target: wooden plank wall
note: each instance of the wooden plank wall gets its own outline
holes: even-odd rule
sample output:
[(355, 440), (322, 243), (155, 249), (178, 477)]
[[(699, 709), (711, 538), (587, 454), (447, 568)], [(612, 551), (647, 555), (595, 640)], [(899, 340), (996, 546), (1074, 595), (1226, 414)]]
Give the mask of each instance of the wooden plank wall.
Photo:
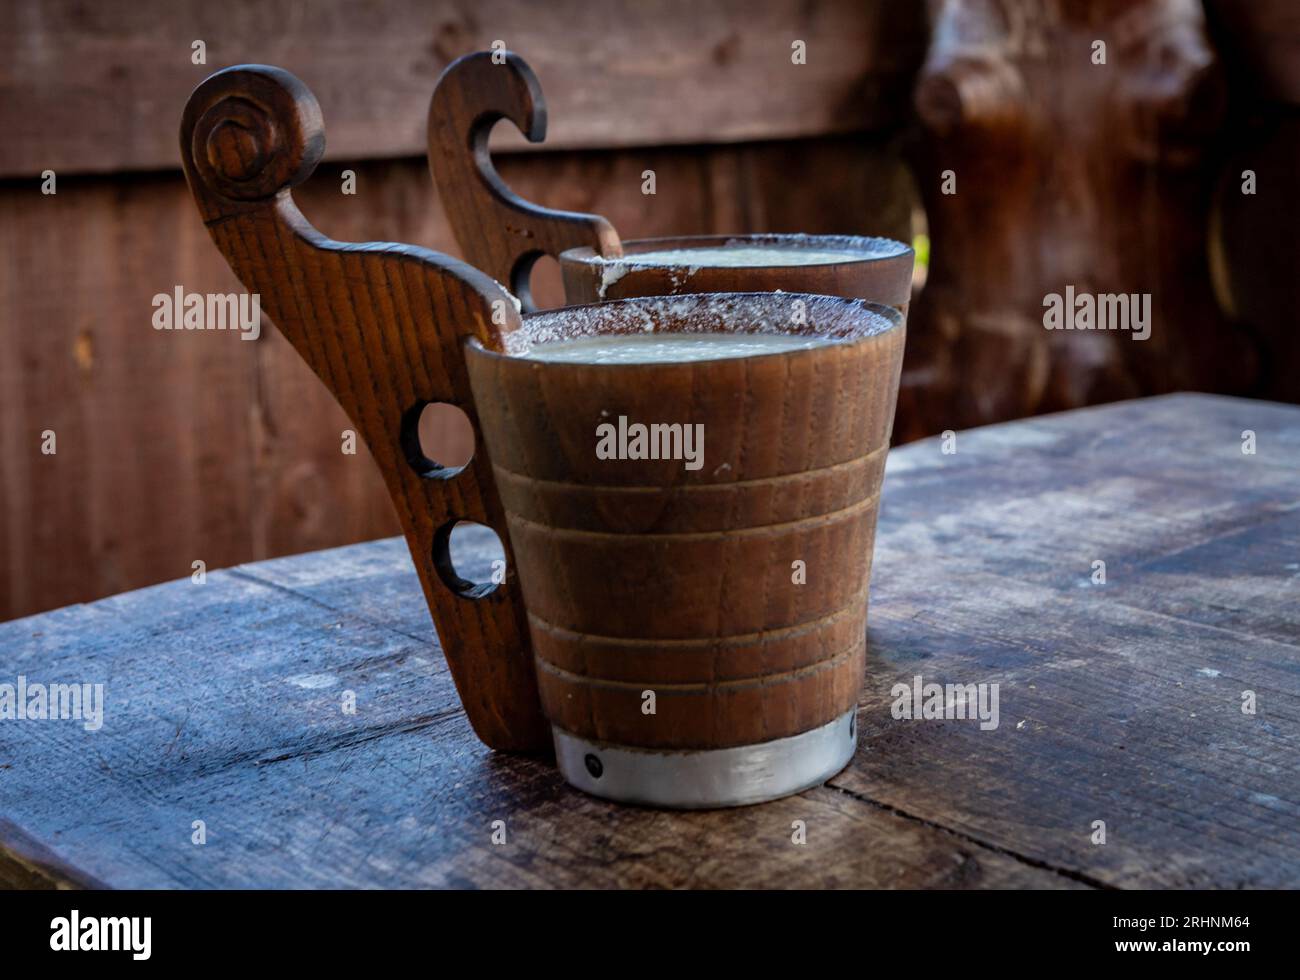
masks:
[[(1226, 150), (1216, 232), (1211, 251), (1221, 305), (1230, 315), (1249, 325), (1267, 355), (1255, 397), (1300, 402), (1300, 332), (1296, 328), (1295, 312), (1300, 306), (1300, 225), (1297, 221), (1296, 173), (1300, 173), (1300, 5), (1292, 0), (1206, 0), (1207, 15), (1215, 41), (1226, 65), (1233, 108), (1221, 141)], [(1257, 189), (1253, 197), (1240, 193), (1244, 172), (1255, 174)], [(1260, 202), (1289, 196), (1291, 207), (1260, 206)]]
[[(272, 329), (253, 344), (227, 334), (168, 334), (151, 329), (152, 296), (175, 289), (227, 293), (238, 286), (209, 240), (178, 171), (175, 142), (181, 108), (194, 85), (216, 68), (243, 60), (278, 64), (300, 75), (322, 103), (329, 143), (326, 161), (299, 196), (306, 214), (325, 232), (343, 240), (398, 240), (456, 252), (423, 161), (424, 118), (434, 78), (452, 58), (501, 40), (526, 56), (540, 75), (550, 107), (550, 137), (541, 151), (499, 126), (499, 170), (521, 194), (549, 206), (604, 212), (626, 237), (750, 230), (860, 233), (909, 238), (915, 193), (899, 155), (911, 114), (911, 85), (928, 43), (925, 3), (898, 0), (633, 0), (530, 2), (526, 0), (342, 0), (208, 3), (203, 0), (11, 0), (0, 5), (0, 335), (0, 620), (186, 575), (196, 559), (212, 568), (392, 534), (397, 527), (368, 456), (340, 452), (344, 420), (315, 379)], [(1211, 33), (1229, 72), (1232, 111), (1221, 137), (1225, 189), (1248, 167), (1269, 188), (1290, 187), (1300, 155), (1300, 23), (1289, 0), (1205, 0)], [(1300, 399), (1300, 336), (1293, 327), (1300, 283), (1295, 208), (1257, 206), (1259, 200), (1221, 191), (1210, 248), (1220, 303), (1254, 331), (1267, 368), (1253, 396)], [(909, 357), (922, 350), (924, 295), (914, 306)], [(540, 299), (558, 302), (557, 277), (541, 268)], [(790, 64), (790, 43), (807, 41), (807, 65)], [(657, 195), (639, 193), (644, 169), (657, 171)], [(357, 172), (357, 195), (340, 193), (343, 169)], [(42, 195), (40, 173), (56, 171), (58, 194)], [(57, 455), (39, 452), (44, 430), (57, 433)], [(921, 366), (915, 391), (945, 380)], [(194, 40), (206, 42), (206, 65), (190, 61)], [(919, 415), (904, 402), (898, 432)], [(444, 423), (434, 442), (452, 439)]]
[[(345, 419), (310, 372), (272, 328), (254, 343), (230, 334), (153, 331), (151, 298), (159, 292), (233, 292), (239, 286), (208, 238), (177, 168), (175, 134), (188, 90), (217, 66), (250, 59), (279, 64), (302, 76), (323, 104), (330, 154), (299, 197), (303, 210), (321, 230), (341, 240), (397, 240), (457, 253), (422, 158), (424, 114), (435, 77), (448, 60), (502, 37), (534, 63), (549, 97), (553, 151), (503, 153), (498, 169), (521, 194), (549, 206), (604, 212), (627, 237), (754, 230), (910, 235), (912, 190), (891, 136), (925, 40), (916, 8), (884, 2), (683, 2), (533, 5), (522, 2), (353, 4), (43, 3), (20, 0), (0, 15), (0, 275), (0, 620), (188, 575), (195, 559), (211, 568), (395, 534), (397, 524), (369, 456), (340, 452)], [(790, 74), (788, 37), (809, 41), (809, 73)], [(194, 37), (207, 41), (208, 65), (188, 62)], [(58, 194), (42, 195), (39, 174), (56, 170)], [(643, 170), (656, 170), (657, 195), (640, 194)], [(357, 194), (341, 194), (342, 170), (357, 172)], [(56, 432), (57, 454), (39, 452), (44, 430)], [(541, 298), (558, 299), (551, 280)]]
[[(418, 0), (286, 2), (179, 0), (107, 0), (93, 4), (59, 0), (12, 0), (0, 7), (0, 115), (7, 137), (0, 149), (0, 176), (32, 174), (45, 167), (86, 172), (175, 168), (175, 119), (193, 87), (217, 67), (243, 62), (274, 64), (298, 74), (324, 106), (331, 155), (341, 159), (394, 157), (422, 153), (431, 83), (453, 58), (500, 42), (525, 56), (542, 81), (552, 111), (547, 145), (555, 149), (731, 142), (869, 130), (908, 115), (911, 75), (926, 43), (923, 5), (875, 0), (547, 0)], [(792, 41), (806, 42), (806, 64), (791, 64)], [(192, 64), (193, 42), (205, 43), (206, 65)], [(503, 146), (524, 147), (522, 137), (503, 133)]]

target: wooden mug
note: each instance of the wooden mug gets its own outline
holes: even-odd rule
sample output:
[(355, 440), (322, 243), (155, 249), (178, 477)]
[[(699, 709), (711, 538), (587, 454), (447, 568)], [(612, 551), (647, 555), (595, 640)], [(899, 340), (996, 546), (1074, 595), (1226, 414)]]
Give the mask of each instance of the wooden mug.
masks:
[[(620, 256), (604, 256), (589, 246), (567, 249), (558, 256), (568, 303), (581, 304), (638, 296), (761, 290), (812, 293), (864, 299), (887, 305), (906, 313), (911, 291), (913, 252), (909, 247), (890, 239), (840, 235), (752, 234), (741, 236), (692, 236), (623, 241)], [(745, 265), (693, 264), (689, 257), (665, 262), (641, 258), (652, 253), (674, 252), (683, 255), (717, 249), (755, 250)], [(779, 249), (791, 254), (803, 251), (818, 254), (820, 261), (795, 264), (763, 263), (760, 257), (765, 249)], [(824, 257), (839, 253), (843, 258), (829, 261)]]
[[(910, 296), (914, 257), (912, 248), (894, 240), (845, 235), (788, 235), (760, 234), (621, 240), (612, 225), (602, 216), (546, 209), (522, 199), (506, 186), (491, 164), (488, 137), (497, 120), (510, 119), (532, 143), (545, 140), (546, 108), (539, 82), (526, 61), (513, 52), (477, 52), (454, 61), (438, 79), (428, 114), (428, 163), (450, 223), (466, 260), (509, 287), (528, 310), (535, 309), (528, 280), (535, 262), (542, 255), (556, 256), (561, 266), (567, 303), (581, 304), (635, 296), (704, 292), (781, 290), (859, 298), (892, 306), (905, 313)], [(776, 264), (756, 259), (745, 265), (713, 265), (688, 259), (666, 263), (649, 263), (637, 257), (652, 252), (711, 249), (719, 247), (800, 250), (843, 255), (811, 264)]]
[[(322, 236), (297, 209), (290, 191), (310, 175), (324, 151), (320, 106), (299, 80), (276, 67), (241, 66), (213, 74), (192, 93), (181, 124), (181, 155), (187, 179), (214, 242), (271, 319), (332, 392), (373, 454), (395, 505), (459, 695), (477, 735), (493, 749), (554, 751), (574, 784), (616, 798), (685, 806), (747, 802), (782, 794), (827, 777), (851, 754), (876, 503), (898, 385), (904, 328), (899, 312), (857, 300), (789, 294), (648, 297), (521, 317), (504, 288), (477, 270), (427, 250), (389, 243), (343, 244)], [(520, 347), (543, 337), (625, 332), (632, 324), (657, 330), (702, 329), (831, 333), (841, 342), (776, 355), (661, 365), (566, 365), (519, 357)], [(651, 423), (667, 409), (707, 428), (709, 464), (690, 472), (673, 463), (598, 467), (590, 443), (600, 412), (643, 414)], [(449, 531), (463, 520), (495, 529), (507, 552), (506, 580), (494, 589), (468, 589), (449, 563)], [(462, 469), (439, 467), (420, 452), (416, 427), (421, 409), (432, 401), (458, 405), (474, 427), (477, 452)], [(662, 706), (643, 714), (647, 689)]]
[[(571, 785), (617, 800), (675, 807), (735, 805), (774, 798), (823, 782), (849, 762), (855, 743), (854, 715), (865, 666), (867, 594), (879, 493), (892, 424), (904, 341), (903, 315), (890, 307), (837, 297), (769, 293), (644, 297), (530, 314), (497, 352), (472, 339), (465, 351), (474, 400), (505, 511), (529, 622), (543, 708), (553, 726), (558, 764)], [(526, 357), (532, 343), (649, 331), (660, 333), (789, 333), (833, 337), (837, 342), (792, 351), (716, 360), (618, 364), (554, 362)], [(660, 451), (651, 459), (603, 458), (596, 450), (603, 425), (629, 432), (636, 426), (697, 426), (702, 452), (695, 467)]]

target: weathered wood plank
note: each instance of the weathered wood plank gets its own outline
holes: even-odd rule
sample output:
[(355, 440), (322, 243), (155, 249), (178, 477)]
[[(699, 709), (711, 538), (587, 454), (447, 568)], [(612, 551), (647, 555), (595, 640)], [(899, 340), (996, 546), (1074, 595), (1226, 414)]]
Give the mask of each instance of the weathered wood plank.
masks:
[[(62, 174), (178, 167), (175, 120), (189, 93), (212, 70), (237, 63), (273, 64), (295, 73), (318, 95), (328, 124), (330, 158), (345, 159), (423, 155), (425, 116), (435, 79), (451, 60), (501, 40), (530, 60), (545, 85), (550, 111), (548, 149), (767, 140), (859, 131), (897, 121), (907, 110), (910, 81), (925, 47), (922, 5), (853, 0), (728, 0), (707, 4), (678, 0), (593, 5), (571, 0), (539, 6), (526, 0), (482, 0), (473, 4), (412, 0), (378, 5), (342, 0), (311, 4), (279, 3), (215, 6), (195, 0), (87, 4), (23, 0), (0, 7), (0, 128), (8, 135), (0, 147), (0, 176), (33, 178), (49, 167)], [(500, 145), (515, 149), (531, 146), (505, 125)], [(806, 41), (806, 64), (791, 64), (791, 44)], [(206, 64), (192, 64), (192, 43), (206, 43)]]
[[(869, 634), (871, 654), (861, 727), (868, 748), (833, 784), (995, 845), (1110, 885), (1183, 887), (1294, 886), (1300, 879), (1300, 774), (1293, 745), (1300, 734), (1300, 619), (1300, 573), (1293, 544), (1300, 515), (1300, 409), (1210, 396), (1177, 396), (1119, 404), (956, 434), (956, 454), (944, 455), (941, 439), (915, 443), (890, 456), (877, 550)], [(940, 683), (1000, 683), (1000, 728), (984, 733), (967, 722), (901, 723), (890, 717), (891, 688), (919, 676)], [(1093, 820), (1106, 820), (1109, 843), (1092, 844)], [(1257, 454), (1243, 455), (1241, 432), (1256, 430)], [(1242, 696), (1249, 689), (1257, 697), (1257, 714), (1242, 714)], [(938, 779), (961, 790), (937, 795), (925, 780)], [(1106, 561), (1106, 584), (1093, 582), (1094, 560)]]
[[(311, 564), (360, 591), (375, 572), (367, 553), (390, 552), (387, 576), (418, 600), (402, 556), (385, 542), (268, 563), (272, 579), (299, 575), (295, 591), (264, 585), (242, 570), (215, 573), (204, 587), (175, 583), (0, 626), (0, 649), (24, 648), (24, 655), (4, 657), (5, 668), (61, 679), (83, 677), (107, 683), (109, 707), (102, 731), (88, 734), (73, 722), (13, 722), (0, 729), (8, 769), (0, 769), (0, 794), (17, 819), (0, 830), (0, 866), (74, 861), (77, 871), (118, 887), (519, 886), (849, 886), (856, 885), (1070, 887), (1077, 883), (824, 788), (768, 807), (674, 816), (592, 800), (566, 788), (549, 767), (531, 759), (494, 755), (477, 742), (457, 704), (447, 672), (432, 644), (305, 597), (315, 591), (300, 567)], [(21, 761), (35, 747), (68, 765), (57, 778)], [(338, 707), (343, 690), (358, 694), (358, 714), (348, 717)], [(207, 845), (190, 844), (194, 820), (206, 821)], [(806, 821), (808, 845), (791, 843), (794, 820)], [(492, 820), (506, 821), (506, 844), (492, 844)], [(13, 833), (18, 826), (39, 826), (42, 836)], [(34, 840), (52, 842), (43, 853), (30, 853)]]
[[(180, 582), (0, 625), (0, 679), (103, 680), (109, 687), (104, 729), (90, 734), (73, 721), (0, 722), (0, 881), (48, 865), (47, 881), (75, 873), (112, 885), (865, 886), (1255, 887), (1300, 885), (1300, 635), (1295, 631), (1297, 472), (1300, 408), (1200, 396), (1171, 396), (960, 433), (954, 457), (928, 441), (894, 450), (885, 484), (869, 623), (870, 662), (859, 715), (863, 744), (851, 767), (823, 788), (776, 804), (716, 813), (672, 814), (608, 805), (568, 790), (545, 763), (490, 754), (473, 737), (452, 692), (403, 543), (393, 540), (261, 563), (211, 575), (205, 587)], [(919, 675), (934, 683), (999, 683), (999, 727), (983, 732), (974, 720), (895, 720), (891, 687)], [(1260, 452), (1237, 470), (1230, 436), (1248, 426), (1258, 431)], [(1087, 557), (1100, 542), (1107, 584), (1092, 585)], [(193, 820), (207, 820), (208, 844), (189, 844)], [(808, 845), (791, 844), (791, 821), (807, 821)], [(491, 820), (506, 820), (507, 844), (491, 844)], [(358, 693), (357, 715), (340, 710), (342, 691)], [(1255, 692), (1256, 714), (1241, 712), (1243, 691)], [(1093, 844), (1095, 820), (1106, 821), (1107, 843)]]
[[(861, 720), (865, 751), (832, 783), (990, 844), (1109, 885), (1128, 887), (1294, 887), (1300, 880), (1300, 778), (1294, 746), (1300, 718), (1294, 707), (1300, 684), (1300, 648), (1137, 611), (1100, 593), (1072, 595), (993, 574), (970, 573), (931, 560), (877, 588), (869, 637), (872, 653)], [(892, 687), (918, 677), (941, 684), (999, 683), (999, 728), (987, 732), (968, 721), (910, 722), (891, 718)], [(1241, 693), (1256, 691), (1258, 714), (1243, 715)], [(1096, 820), (1106, 821), (1106, 844), (1093, 843)], [(904, 568), (902, 563), (881, 552), (882, 567)]]

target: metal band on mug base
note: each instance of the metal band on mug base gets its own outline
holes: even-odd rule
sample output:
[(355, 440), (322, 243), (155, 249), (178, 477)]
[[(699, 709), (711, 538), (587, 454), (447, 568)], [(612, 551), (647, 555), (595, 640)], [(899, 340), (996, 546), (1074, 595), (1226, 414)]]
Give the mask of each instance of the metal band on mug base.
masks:
[(557, 764), (565, 779), (576, 788), (593, 795), (620, 802), (679, 809), (719, 808), (759, 803), (783, 797), (820, 785), (847, 765), (856, 749), (856, 707), (828, 724), (800, 734), (763, 743), (720, 749), (692, 751), (658, 751), (587, 741), (553, 726)]

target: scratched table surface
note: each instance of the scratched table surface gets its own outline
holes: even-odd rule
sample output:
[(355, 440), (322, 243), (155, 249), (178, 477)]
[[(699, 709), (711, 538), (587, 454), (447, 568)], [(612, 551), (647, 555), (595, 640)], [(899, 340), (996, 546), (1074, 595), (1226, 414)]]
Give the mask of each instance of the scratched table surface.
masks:
[[(938, 438), (896, 449), (889, 458), (872, 583), (868, 668), (859, 710), (860, 749), (850, 766), (824, 786), (781, 801), (734, 810), (675, 813), (607, 804), (568, 788), (547, 761), (491, 753), (475, 739), (458, 704), (403, 540), (393, 539), (211, 572), (204, 586), (183, 580), (0, 625), (0, 682), (103, 682), (106, 710), (97, 732), (74, 720), (0, 719), (0, 883), (19, 886), (162, 887), (982, 887), (1051, 888), (1300, 886), (1300, 406), (1179, 394), (961, 432), (947, 448)], [(972, 720), (895, 718), (894, 685), (998, 684), (998, 727)], [(342, 711), (345, 692), (355, 692), (356, 713)]]

